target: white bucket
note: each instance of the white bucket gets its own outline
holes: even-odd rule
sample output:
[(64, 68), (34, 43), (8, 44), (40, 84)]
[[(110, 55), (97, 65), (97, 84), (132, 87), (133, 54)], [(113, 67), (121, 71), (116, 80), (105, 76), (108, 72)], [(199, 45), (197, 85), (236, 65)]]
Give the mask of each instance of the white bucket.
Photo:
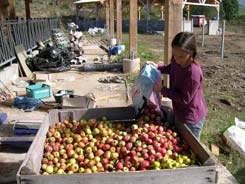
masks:
[(112, 38), (111, 41), (111, 46), (115, 46), (117, 42), (116, 38)]
[(121, 50), (124, 51), (125, 49), (125, 45), (121, 45)]

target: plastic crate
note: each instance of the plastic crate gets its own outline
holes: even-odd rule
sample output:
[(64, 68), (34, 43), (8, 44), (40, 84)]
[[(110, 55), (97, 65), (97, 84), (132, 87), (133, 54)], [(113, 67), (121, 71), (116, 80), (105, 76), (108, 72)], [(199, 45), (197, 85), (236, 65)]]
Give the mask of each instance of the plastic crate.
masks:
[(38, 99), (50, 97), (50, 86), (46, 84), (34, 84), (36, 85), (31, 85), (27, 87), (26, 88), (26, 93), (28, 97), (36, 98)]

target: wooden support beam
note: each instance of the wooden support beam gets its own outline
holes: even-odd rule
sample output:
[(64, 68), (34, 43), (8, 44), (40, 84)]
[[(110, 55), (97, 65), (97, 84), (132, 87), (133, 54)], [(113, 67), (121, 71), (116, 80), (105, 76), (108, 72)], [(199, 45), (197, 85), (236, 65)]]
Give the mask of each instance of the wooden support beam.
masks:
[(117, 43), (121, 43), (122, 41), (122, 0), (118, 0), (116, 1), (117, 3)]
[(109, 30), (109, 29), (110, 25), (109, 27), (110, 21), (109, 23), (110, 19), (110, 17), (109, 10), (110, 12), (109, 7), (109, 1), (106, 1), (105, 4), (106, 11), (105, 9), (106, 13), (106, 29)]
[(26, 19), (30, 19), (31, 18), (30, 7), (31, 0), (25, 0), (25, 5), (26, 15)]
[(114, 38), (114, 0), (109, 0), (109, 10), (110, 8), (109, 13), (109, 17), (110, 19), (109, 18), (110, 24), (109, 23), (110, 36), (112, 38)]
[(5, 19), (7, 18), (12, 19), (16, 19), (16, 14), (15, 7), (16, 3), (15, 0), (1, 0), (0, 3), (0, 19), (3, 21), (7, 20)]
[(138, 32), (137, 25), (138, 25), (137, 12), (136, 10), (138, 10), (138, 1), (136, 0), (130, 0), (130, 12), (129, 29), (129, 55), (130, 59), (135, 59), (135, 58), (137, 55), (137, 30)]
[[(175, 35), (179, 32), (181, 32), (182, 28), (181, 26), (182, 24), (183, 11), (182, 6), (182, 1), (176, 0), (167, 0), (169, 1), (165, 1), (165, 26), (164, 31), (165, 29), (164, 44), (164, 62), (165, 64), (169, 64), (172, 56), (172, 52), (171, 43)], [(169, 78), (168, 76), (164, 76), (164, 85), (168, 87), (169, 87)]]
[(16, 7), (15, 9), (16, 5), (16, 1), (14, 0), (9, 0), (10, 5), (9, 8), (9, 18), (13, 20), (16, 19)]

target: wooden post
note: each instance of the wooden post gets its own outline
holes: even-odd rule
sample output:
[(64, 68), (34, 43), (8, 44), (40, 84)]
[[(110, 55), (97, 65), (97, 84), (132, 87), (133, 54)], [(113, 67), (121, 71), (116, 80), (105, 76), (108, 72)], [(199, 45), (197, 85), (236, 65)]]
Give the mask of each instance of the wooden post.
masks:
[(109, 26), (110, 22), (109, 24), (110, 17), (109, 10), (110, 12), (109, 7), (109, 1), (104, 2), (107, 4), (105, 4), (106, 10), (106, 29), (109, 30)]
[(164, 6), (161, 6), (160, 10), (161, 12), (161, 20), (164, 20)]
[[(183, 16), (182, 1), (176, 0), (167, 0), (169, 1), (165, 1), (165, 24), (164, 31), (165, 29), (164, 44), (164, 62), (165, 64), (169, 64), (172, 56), (172, 52), (171, 43), (175, 35), (182, 30), (182, 18)], [(169, 87), (169, 78), (168, 76), (164, 76), (164, 85), (168, 87)]]
[(138, 20), (141, 20), (141, 7), (139, 5), (138, 10)]
[(7, 0), (3, 1), (1, 0), (0, 3), (0, 20), (5, 21), (6, 19), (7, 18), (12, 19), (16, 19), (16, 14), (15, 7), (16, 3), (15, 0)]
[(99, 5), (100, 4), (96, 3), (96, 27), (98, 27), (99, 13)]
[(31, 18), (30, 9), (30, 4), (31, 0), (25, 0), (25, 5), (26, 15), (26, 19), (30, 19)]
[(137, 24), (138, 21), (137, 16), (137, 11), (134, 11), (138, 9), (138, 1), (136, 0), (130, 0), (130, 12), (129, 29), (129, 55), (130, 59), (135, 59), (137, 55)]
[(16, 10), (15, 12), (16, 1), (14, 0), (9, 0), (9, 18), (12, 19), (16, 19)]
[(117, 43), (121, 44), (122, 40), (122, 0), (118, 0), (116, 1), (117, 3)]
[(109, 19), (110, 23), (109, 26), (110, 34), (110, 38), (114, 38), (114, 0), (110, 0), (109, 6), (110, 8), (109, 15)]
[(222, 29), (222, 34), (221, 47), (221, 58), (223, 61), (224, 57), (224, 47), (225, 33), (225, 20), (223, 20)]

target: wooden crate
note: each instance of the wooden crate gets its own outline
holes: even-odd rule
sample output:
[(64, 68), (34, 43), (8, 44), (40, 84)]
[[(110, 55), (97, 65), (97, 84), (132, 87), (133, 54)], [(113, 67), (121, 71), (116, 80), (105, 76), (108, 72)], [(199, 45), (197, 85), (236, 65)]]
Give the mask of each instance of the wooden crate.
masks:
[(105, 116), (110, 120), (123, 121), (121, 120), (133, 121), (135, 118), (135, 113), (133, 108), (129, 107), (116, 107), (112, 108), (79, 109), (72, 109), (52, 110), (50, 111), (32, 144), (17, 174), (17, 182), (20, 184), (52, 184), (56, 183), (63, 184), (71, 183), (86, 184), (157, 184), (174, 183), (199, 184), (216, 183), (216, 164), (209, 154), (199, 142), (192, 134), (186, 126), (181, 127), (182, 137), (190, 146), (193, 152), (197, 155), (200, 165), (186, 167), (184, 168), (171, 169), (153, 170), (146, 171), (126, 172), (97, 173), (89, 174), (77, 174), (55, 175), (57, 174), (49, 175), (41, 175), (39, 174), (46, 135), (49, 126), (59, 121), (67, 120), (80, 119), (98, 118)]

